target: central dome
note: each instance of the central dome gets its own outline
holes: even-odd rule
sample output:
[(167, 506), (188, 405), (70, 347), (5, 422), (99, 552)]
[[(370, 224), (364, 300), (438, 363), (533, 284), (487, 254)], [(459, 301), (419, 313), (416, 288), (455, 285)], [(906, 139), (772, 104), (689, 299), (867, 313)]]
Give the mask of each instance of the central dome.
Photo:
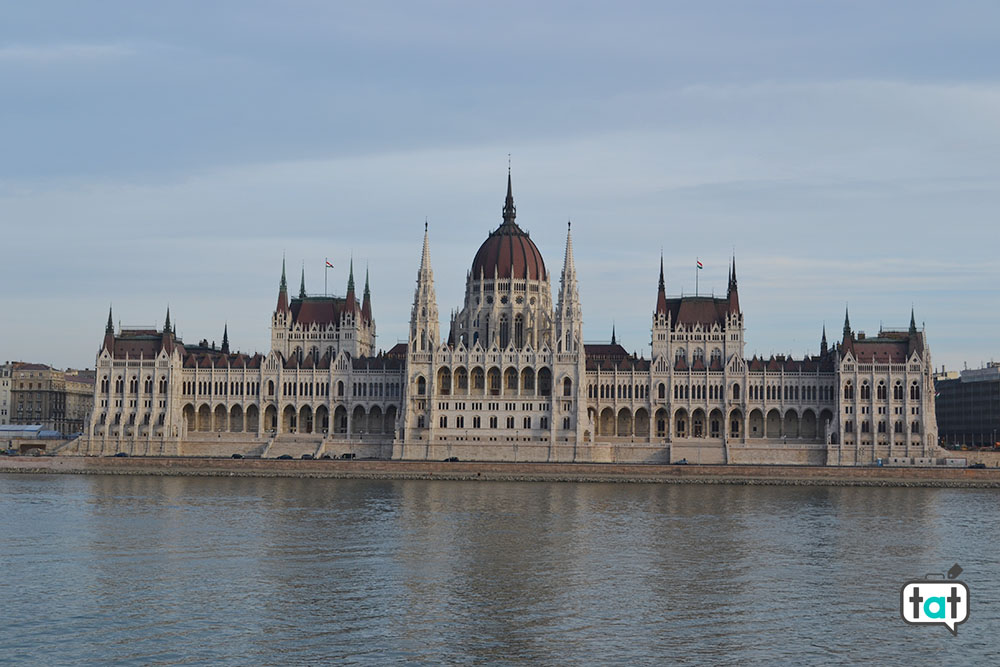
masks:
[(548, 278), (541, 254), (526, 232), (515, 223), (516, 212), (513, 201), (510, 173), (508, 175), (508, 184), (506, 200), (503, 212), (503, 222), (483, 243), (475, 256), (472, 267), (472, 279), (490, 279), (495, 276), (502, 279), (521, 279), (542, 280)]

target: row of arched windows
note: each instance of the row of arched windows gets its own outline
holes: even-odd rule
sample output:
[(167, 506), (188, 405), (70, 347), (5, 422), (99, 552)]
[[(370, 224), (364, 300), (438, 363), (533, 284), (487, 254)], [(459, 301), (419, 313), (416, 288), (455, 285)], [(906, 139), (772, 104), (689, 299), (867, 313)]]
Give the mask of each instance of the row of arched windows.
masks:
[[(859, 396), (861, 400), (871, 400), (872, 396), (872, 388), (866, 379), (861, 385), (859, 392)], [(920, 385), (917, 381), (913, 381), (910, 386), (909, 391), (909, 396), (910, 400), (920, 400), (921, 396), (921, 390)], [(888, 391), (884, 381), (880, 380), (876, 388), (876, 396), (877, 400), (887, 400)], [(904, 400), (904, 389), (901, 381), (896, 381), (893, 387), (893, 400)], [(854, 396), (854, 387), (852, 381), (848, 380), (844, 385), (843, 394), (845, 400), (853, 400)]]

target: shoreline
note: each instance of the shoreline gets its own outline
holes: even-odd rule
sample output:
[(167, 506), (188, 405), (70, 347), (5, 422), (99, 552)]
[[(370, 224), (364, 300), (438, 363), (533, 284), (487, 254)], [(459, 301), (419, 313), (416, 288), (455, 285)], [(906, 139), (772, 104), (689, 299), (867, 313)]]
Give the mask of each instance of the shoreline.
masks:
[(755, 485), (1000, 488), (1000, 469), (888, 467), (831, 467), (763, 465), (663, 465), (649, 464), (454, 462), (379, 460), (288, 460), (169, 457), (0, 457), (0, 473), (35, 474), (83, 474), (360, 479), (440, 480), (445, 481), (584, 482), (668, 484), (672, 483)]

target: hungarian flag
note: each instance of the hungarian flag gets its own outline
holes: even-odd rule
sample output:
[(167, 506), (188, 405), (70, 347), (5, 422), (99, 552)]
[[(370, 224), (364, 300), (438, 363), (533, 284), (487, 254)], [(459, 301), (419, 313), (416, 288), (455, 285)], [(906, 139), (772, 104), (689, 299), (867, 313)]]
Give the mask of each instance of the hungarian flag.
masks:
[(327, 260), (326, 259), (325, 265), (326, 263), (326, 268), (334, 268), (334, 265)]
[(697, 269), (701, 270), (702, 269), (704, 268), (702, 262), (701, 262), (698, 260), (696, 260), (697, 265)]

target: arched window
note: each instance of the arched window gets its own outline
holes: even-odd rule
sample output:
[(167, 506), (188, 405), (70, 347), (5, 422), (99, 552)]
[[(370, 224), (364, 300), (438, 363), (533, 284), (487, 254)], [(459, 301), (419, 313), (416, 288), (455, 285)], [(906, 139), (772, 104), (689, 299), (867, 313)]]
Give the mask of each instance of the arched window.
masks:
[(911, 385), (910, 390), (910, 400), (920, 400), (920, 387), (915, 380)]
[(847, 381), (844, 386), (844, 399), (849, 400), (853, 399), (854, 395), (854, 391), (852, 383), (849, 381)]
[(860, 398), (863, 400), (870, 400), (871, 396), (871, 392), (870, 387), (866, 380), (861, 386), (860, 391)]
[(911, 432), (914, 434), (919, 434), (920, 432), (920, 425), (919, 421), (913, 421), (911, 425)]
[(894, 400), (903, 400), (904, 394), (902, 383), (899, 381), (897, 381), (893, 388), (893, 396)]
[(506, 349), (510, 341), (510, 329), (508, 320), (506, 314), (502, 314), (500, 318), (499, 334), (500, 338), (500, 349)]
[(734, 383), (732, 389), (732, 397), (735, 401), (740, 399), (740, 386), (738, 383)]
[(426, 395), (426, 380), (423, 376), (419, 376), (417, 380), (417, 395)]
[(338, 381), (337, 388), (337, 394), (340, 398), (344, 396), (344, 382), (342, 381)]
[(880, 381), (877, 387), (877, 400), (884, 400), (887, 398), (887, 394), (886, 387), (884, 381)]
[(568, 377), (564, 379), (563, 388), (563, 393), (564, 397), (570, 397), (572, 394), (572, 380)]
[(661, 382), (658, 386), (658, 398), (661, 399), (665, 399), (665, 384)]
[(520, 349), (524, 347), (524, 334), (523, 317), (519, 314), (515, 317), (514, 324), (514, 344), (515, 348)]

